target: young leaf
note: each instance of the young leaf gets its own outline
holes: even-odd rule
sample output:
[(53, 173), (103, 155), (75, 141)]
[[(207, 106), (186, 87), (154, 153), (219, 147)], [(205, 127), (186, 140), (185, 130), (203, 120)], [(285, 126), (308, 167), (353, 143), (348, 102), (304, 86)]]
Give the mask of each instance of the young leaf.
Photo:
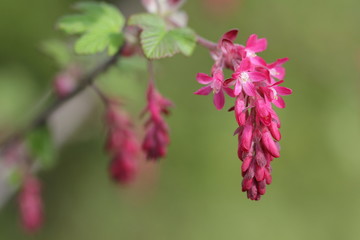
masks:
[(159, 16), (154, 14), (146, 13), (142, 13), (140, 14), (136, 14), (131, 16), (128, 21), (128, 25), (136, 25), (140, 27), (141, 29), (145, 30), (153, 28), (159, 28), (164, 29), (166, 28), (166, 24), (164, 20)]
[(76, 9), (82, 12), (81, 14), (71, 15), (61, 18), (58, 23), (58, 27), (69, 34), (83, 34), (75, 44), (75, 52), (79, 54), (92, 54), (104, 51), (107, 47), (109, 56), (115, 54), (123, 42), (123, 35), (121, 31), (124, 25), (125, 19), (119, 10), (115, 7), (107, 3), (86, 2), (75, 5)]
[(143, 50), (146, 56), (151, 59), (156, 59), (173, 56), (175, 54), (180, 52), (187, 56), (191, 55), (196, 45), (196, 36), (194, 32), (189, 28), (177, 28), (169, 30), (167, 29), (165, 21), (160, 17), (156, 15), (152, 14), (138, 14), (133, 16), (129, 20), (129, 25), (135, 25), (139, 26), (143, 30), (140, 36)]
[(55, 162), (55, 150), (51, 134), (48, 128), (46, 127), (40, 127), (30, 132), (32, 133), (29, 133), (26, 139), (26, 144), (31, 157), (35, 160), (39, 161), (42, 167), (49, 168), (53, 166)]

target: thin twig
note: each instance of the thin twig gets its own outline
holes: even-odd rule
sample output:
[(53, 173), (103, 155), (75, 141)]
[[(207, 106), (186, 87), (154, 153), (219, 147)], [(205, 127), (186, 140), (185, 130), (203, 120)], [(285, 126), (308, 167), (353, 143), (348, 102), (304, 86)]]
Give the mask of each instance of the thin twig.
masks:
[(121, 48), (116, 54), (106, 61), (101, 64), (91, 71), (86, 75), (79, 80), (79, 84), (74, 90), (64, 97), (58, 98), (42, 111), (30, 122), (30, 124), (23, 129), (6, 138), (5, 140), (0, 143), (0, 149), (9, 145), (13, 142), (22, 138), (29, 132), (34, 129), (45, 124), (50, 116), (58, 109), (67, 102), (76, 96), (94, 82), (95, 79), (102, 73), (106, 71), (110, 67), (116, 63), (119, 58), (121, 54)]

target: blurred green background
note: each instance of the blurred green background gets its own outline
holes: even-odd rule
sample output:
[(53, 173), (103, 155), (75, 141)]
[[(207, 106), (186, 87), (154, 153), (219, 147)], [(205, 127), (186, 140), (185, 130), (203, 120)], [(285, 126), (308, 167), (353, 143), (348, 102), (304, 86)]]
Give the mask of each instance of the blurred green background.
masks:
[[(102, 150), (104, 135), (101, 125), (101, 109), (77, 134), (76, 140), (69, 141), (61, 151), (56, 168), (39, 174), (43, 180), (46, 220), (43, 229), (33, 236), (27, 236), (21, 229), (16, 198), (12, 199), (0, 212), (0, 240), (40, 239), (52, 240), (79, 239), (95, 240), (102, 239), (196, 240), (241, 239), (360, 239), (360, 206), (360, 159), (356, 149), (360, 148), (360, 78), (359, 74), (360, 64), (360, 2), (356, 0), (302, 0), (247, 0), (239, 1), (227, 11), (221, 13), (205, 8), (203, 0), (193, 0), (184, 5), (190, 16), (190, 24), (199, 34), (215, 41), (230, 28), (240, 28), (239, 42), (243, 43), (252, 32), (268, 39), (268, 50), (260, 55), (270, 62), (282, 57), (288, 57), (292, 60), (286, 64), (287, 74), (284, 85), (293, 89), (294, 94), (286, 98), (287, 108), (278, 112), (282, 121), (281, 158), (273, 161), (273, 182), (267, 189), (266, 195), (259, 202), (249, 201), (241, 190), (240, 162), (236, 154), (237, 138), (232, 136), (236, 124), (231, 113), (215, 110), (210, 97), (195, 96), (191, 93), (200, 87), (195, 80), (196, 72), (209, 72), (212, 62), (207, 51), (199, 46), (191, 58), (180, 56), (160, 61), (157, 73), (158, 86), (163, 94), (174, 101), (176, 105), (169, 119), (172, 141), (167, 158), (157, 164), (143, 163), (146, 170), (134, 186), (121, 189), (110, 181), (107, 175), (107, 165), (109, 160)], [(55, 1), (41, 0), (28, 1), (0, 0), (0, 37), (0, 122), (5, 133), (24, 123), (34, 114), (32, 110), (51, 83), (52, 78), (57, 69), (48, 57), (39, 51), (39, 44), (46, 39), (65, 36), (54, 30), (54, 23), (61, 16), (70, 12), (70, 0)], [(137, 89), (133, 96), (138, 100), (137, 105), (142, 106), (146, 79), (144, 75), (131, 89)], [(126, 14), (142, 10), (138, 2), (129, 0), (119, 2)], [(128, 85), (119, 83), (119, 89), (126, 90)]]

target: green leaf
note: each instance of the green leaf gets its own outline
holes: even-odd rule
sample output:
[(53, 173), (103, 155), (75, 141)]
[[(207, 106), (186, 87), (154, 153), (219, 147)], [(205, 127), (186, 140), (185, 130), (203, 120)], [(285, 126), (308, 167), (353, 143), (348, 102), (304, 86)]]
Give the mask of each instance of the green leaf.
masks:
[(40, 127), (36, 129), (29, 133), (26, 139), (26, 143), (30, 156), (35, 160), (39, 162), (41, 166), (45, 168), (49, 168), (53, 166), (55, 162), (56, 159), (55, 154), (55, 150), (51, 134), (48, 128), (46, 127)]
[(145, 54), (148, 58), (152, 59), (156, 59), (173, 56), (175, 54), (180, 52), (187, 56), (191, 55), (195, 47), (196, 43), (196, 37), (193, 31), (188, 28), (180, 28), (167, 31), (163, 29), (154, 29), (144, 30), (141, 35), (141, 43)]
[(107, 47), (109, 56), (115, 54), (122, 44), (124, 40), (123, 35), (121, 31), (125, 23), (125, 19), (119, 10), (115, 7), (106, 3), (84, 2), (74, 5), (76, 9), (82, 12), (82, 14), (71, 15), (61, 18), (58, 23), (58, 27), (69, 34), (82, 34), (75, 44), (75, 52), (79, 54), (92, 54), (104, 51)]
[(160, 28), (164, 29), (166, 28), (166, 24), (164, 20), (164, 19), (157, 15), (148, 13), (142, 13), (140, 14), (133, 15), (129, 18), (128, 23), (128, 25), (136, 25), (143, 29), (143, 30), (151, 28)]
[(171, 31), (171, 36), (175, 39), (176, 43), (177, 46), (180, 52), (187, 56), (190, 56), (193, 52), (196, 46), (196, 37), (195, 33), (192, 29), (185, 27), (183, 28), (178, 28)]
[(140, 36), (143, 50), (147, 58), (153, 59), (157, 59), (166, 57), (170, 57), (177, 53), (182, 53), (187, 56), (191, 55), (196, 45), (196, 36), (193, 30), (189, 28), (177, 28), (168, 30), (165, 21), (160, 17), (156, 15), (152, 14), (137, 14), (130, 17), (128, 24), (131, 25), (135, 25), (139, 26), (143, 30)]

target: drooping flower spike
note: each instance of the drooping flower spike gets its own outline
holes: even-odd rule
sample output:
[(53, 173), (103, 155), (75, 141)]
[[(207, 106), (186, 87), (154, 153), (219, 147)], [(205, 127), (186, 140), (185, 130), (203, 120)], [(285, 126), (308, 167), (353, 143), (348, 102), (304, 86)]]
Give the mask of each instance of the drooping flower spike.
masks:
[(147, 105), (143, 112), (144, 114), (148, 113), (149, 115), (148, 119), (145, 124), (145, 136), (142, 144), (142, 148), (145, 153), (148, 160), (157, 160), (167, 155), (167, 148), (170, 142), (169, 134), (169, 130), (168, 126), (163, 117), (163, 114), (169, 114), (169, 107), (173, 105), (169, 100), (163, 97), (155, 88), (153, 81), (150, 81), (148, 88), (147, 95)]
[(34, 176), (28, 174), (25, 178), (19, 194), (19, 204), (22, 221), (22, 224), (25, 230), (30, 233), (36, 232), (39, 228), (40, 229), (43, 223), (43, 205), (41, 193), (41, 184), (39, 180)]
[[(195, 92), (195, 94), (202, 95), (207, 95), (214, 92), (214, 102), (217, 109), (222, 109), (225, 102), (223, 90), (231, 97), (235, 97), (235, 101), (234, 106), (229, 109), (234, 110), (236, 122), (239, 123), (234, 135), (238, 135), (238, 157), (243, 162), (241, 168), (243, 179), (242, 186), (242, 190), (247, 192), (248, 199), (259, 200), (266, 191), (266, 186), (272, 182), (271, 173), (272, 169), (270, 164), (274, 158), (280, 157), (280, 148), (278, 142), (281, 138), (279, 117), (272, 108), (272, 104), (280, 108), (285, 108), (285, 102), (281, 96), (290, 95), (293, 91), (288, 88), (280, 86), (285, 76), (285, 69), (282, 65), (289, 59), (285, 58), (279, 59), (273, 63), (267, 65), (267, 62), (256, 54), (267, 49), (267, 41), (264, 37), (260, 39), (254, 34), (249, 37), (245, 46), (234, 43), (238, 30), (231, 30), (223, 35), (220, 39), (216, 49), (211, 49), (211, 55), (215, 62), (212, 68), (212, 76), (201, 73), (197, 75), (196, 79), (199, 83), (208, 85)], [(224, 81), (223, 70), (226, 68), (233, 71), (230, 78)]]
[(124, 184), (129, 183), (134, 180), (137, 170), (137, 159), (139, 155), (140, 149), (139, 143), (135, 134), (132, 123), (126, 113), (119, 108), (118, 104), (111, 101), (107, 107), (106, 114), (106, 121), (109, 127), (107, 138), (106, 146), (105, 146), (112, 159), (109, 166), (109, 173), (113, 180), (119, 183)]

